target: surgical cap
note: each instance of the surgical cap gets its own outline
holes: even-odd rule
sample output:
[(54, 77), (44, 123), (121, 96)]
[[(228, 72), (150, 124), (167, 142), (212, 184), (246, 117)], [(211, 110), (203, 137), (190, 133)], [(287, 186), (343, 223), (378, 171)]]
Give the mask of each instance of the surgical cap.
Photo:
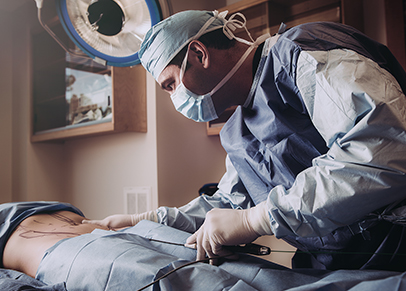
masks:
[[(151, 73), (156, 81), (161, 73), (177, 54), (191, 41), (198, 38), (203, 34), (223, 27), (225, 20), (224, 16), (216, 12), (204, 11), (183, 11), (169, 17), (152, 27), (147, 33), (142, 43), (139, 51), (139, 55), (141, 63), (147, 71)], [(212, 17), (216, 18), (205, 29), (204, 26)]]

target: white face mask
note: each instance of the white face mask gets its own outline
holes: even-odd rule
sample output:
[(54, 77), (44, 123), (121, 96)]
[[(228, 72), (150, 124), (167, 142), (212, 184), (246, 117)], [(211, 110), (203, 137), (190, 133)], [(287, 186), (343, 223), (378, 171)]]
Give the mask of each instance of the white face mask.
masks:
[(181, 68), (180, 77), (181, 82), (171, 96), (172, 101), (177, 111), (178, 111), (188, 118), (200, 122), (206, 122), (218, 118), (218, 116), (212, 100), (212, 95), (216, 93), (236, 72), (247, 58), (253, 49), (257, 47), (256, 42), (249, 47), (241, 58), (225, 77), (218, 83), (212, 91), (204, 95), (198, 95), (186, 88), (182, 81), (187, 61), (188, 54), (187, 52)]
[[(268, 34), (260, 37), (254, 42), (251, 38), (252, 42), (249, 42), (243, 39), (234, 36), (232, 32), (235, 28), (244, 28), (250, 37), (251, 37), (248, 31), (245, 24), (246, 22), (245, 18), (241, 13), (237, 13), (224, 23), (223, 31), (229, 39), (233, 38), (240, 42), (247, 44), (249, 46), (245, 53), (225, 77), (216, 85), (212, 91), (204, 95), (198, 95), (187, 89), (183, 83), (183, 78), (186, 68), (189, 50), (188, 50), (182, 63), (179, 79), (180, 83), (171, 96), (172, 101), (177, 111), (178, 111), (188, 118), (192, 119), (198, 122), (206, 122), (218, 118), (218, 116), (212, 100), (212, 95), (216, 93), (237, 71), (252, 51), (269, 36)], [(196, 36), (196, 40), (205, 31), (205, 27), (207, 27), (214, 18), (207, 22)], [(239, 21), (234, 18), (238, 15), (243, 18), (243, 22)]]
[(203, 95), (198, 95), (188, 90), (184, 85), (182, 81), (177, 87), (175, 91), (171, 96), (172, 101), (177, 111), (178, 111), (188, 118), (198, 122), (207, 122), (218, 118), (210, 93)]

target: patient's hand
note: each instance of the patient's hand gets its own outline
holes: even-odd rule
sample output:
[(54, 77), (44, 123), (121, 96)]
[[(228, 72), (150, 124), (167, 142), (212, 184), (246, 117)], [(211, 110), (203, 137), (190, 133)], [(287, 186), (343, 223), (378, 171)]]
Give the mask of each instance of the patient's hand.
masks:
[(85, 224), (94, 224), (100, 226), (105, 227), (109, 229), (114, 230), (121, 228), (128, 227), (135, 225), (135, 222), (133, 225), (132, 215), (128, 214), (118, 214), (116, 215), (112, 215), (107, 217), (102, 220), (83, 220), (82, 223)]
[(142, 220), (148, 220), (152, 221), (157, 222), (157, 216), (156, 211), (150, 211), (140, 214), (120, 214), (112, 215), (107, 217), (102, 220), (83, 220), (82, 223), (85, 224), (93, 224), (108, 228), (114, 230), (127, 227), (133, 226)]

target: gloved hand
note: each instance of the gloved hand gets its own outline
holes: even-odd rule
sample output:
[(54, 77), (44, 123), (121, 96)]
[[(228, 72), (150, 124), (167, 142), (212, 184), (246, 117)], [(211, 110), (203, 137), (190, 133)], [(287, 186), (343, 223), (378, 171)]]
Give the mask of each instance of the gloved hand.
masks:
[(270, 225), (270, 221), (265, 201), (256, 206), (246, 210), (224, 209), (213, 209), (206, 214), (205, 221), (198, 231), (189, 237), (186, 242), (186, 246), (196, 244), (197, 250), (197, 260), (205, 259), (206, 253), (209, 258), (217, 256), (230, 254), (228, 250), (222, 249), (222, 245), (238, 245), (252, 242), (261, 235), (269, 235), (273, 234)]
[(151, 211), (140, 214), (120, 214), (112, 215), (107, 217), (102, 220), (83, 220), (82, 223), (85, 224), (94, 224), (114, 230), (120, 228), (128, 227), (133, 226), (142, 220), (148, 220), (158, 222), (157, 217), (156, 211)]

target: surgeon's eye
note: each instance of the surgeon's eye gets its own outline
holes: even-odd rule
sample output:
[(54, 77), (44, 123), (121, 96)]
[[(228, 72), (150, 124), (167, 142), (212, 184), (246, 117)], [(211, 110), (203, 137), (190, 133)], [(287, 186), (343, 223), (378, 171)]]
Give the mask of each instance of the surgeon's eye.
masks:
[(171, 92), (175, 90), (175, 82), (173, 81), (169, 83), (164, 86), (164, 90)]

